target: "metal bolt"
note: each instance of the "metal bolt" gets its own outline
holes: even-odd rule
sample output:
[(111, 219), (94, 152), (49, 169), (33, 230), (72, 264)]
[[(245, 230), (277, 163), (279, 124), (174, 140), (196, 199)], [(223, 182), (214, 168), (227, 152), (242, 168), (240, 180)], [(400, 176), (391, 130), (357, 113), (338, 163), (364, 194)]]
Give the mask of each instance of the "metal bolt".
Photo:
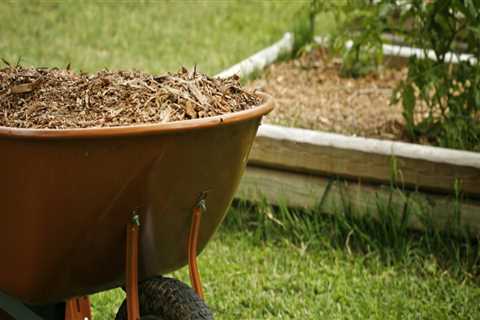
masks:
[(198, 205), (197, 203), (198, 207), (203, 211), (201, 212), (205, 212), (207, 209), (206, 203), (205, 199), (201, 199), (198, 203)]
[(208, 190), (200, 193), (197, 204), (196, 206), (201, 209), (202, 212), (205, 212), (207, 209), (206, 203), (206, 199), (208, 194)]
[(132, 224), (134, 224), (138, 226), (140, 226), (140, 220), (139, 215), (135, 213), (135, 212), (134, 210), (134, 215), (132, 217), (132, 221), (131, 219)]

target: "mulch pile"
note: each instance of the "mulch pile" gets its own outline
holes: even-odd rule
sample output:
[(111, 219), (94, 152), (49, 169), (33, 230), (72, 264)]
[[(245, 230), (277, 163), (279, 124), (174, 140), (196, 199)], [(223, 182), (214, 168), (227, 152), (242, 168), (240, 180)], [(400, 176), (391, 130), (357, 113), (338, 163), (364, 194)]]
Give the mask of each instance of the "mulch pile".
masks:
[(9, 66), (0, 70), (0, 126), (23, 128), (59, 129), (97, 127), (107, 127), (153, 123), (159, 123), (208, 117), (249, 109), (262, 103), (262, 99), (251, 90), (242, 89), (237, 76), (224, 79), (215, 79), (194, 71), (183, 69), (177, 73), (157, 76), (138, 72), (118, 72), (102, 71), (92, 75), (86, 74), (78, 74), (70, 70), (31, 68)]
[(338, 59), (330, 59), (321, 48), (315, 50), (296, 59), (278, 63), (270, 66), (260, 78), (252, 82), (249, 86), (269, 93), (275, 98), (276, 107), (269, 115), (264, 118), (264, 122), (302, 128), (359, 136), (385, 139), (404, 140), (405, 136), (401, 105), (390, 105), (391, 95), (398, 82), (405, 78), (407, 73), (406, 68), (399, 69), (385, 68), (376, 73), (355, 79), (342, 77), (340, 73), (342, 62)]

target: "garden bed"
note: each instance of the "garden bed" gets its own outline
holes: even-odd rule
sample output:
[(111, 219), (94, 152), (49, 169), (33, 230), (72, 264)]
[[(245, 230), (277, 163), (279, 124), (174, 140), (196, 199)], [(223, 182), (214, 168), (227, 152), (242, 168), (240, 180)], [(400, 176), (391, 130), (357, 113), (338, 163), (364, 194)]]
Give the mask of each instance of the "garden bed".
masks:
[[(406, 74), (402, 69), (406, 56), (420, 54), (415, 48), (404, 48), (388, 45), (384, 49), (387, 61), (399, 68), (399, 73), (384, 69), (383, 76), (357, 80), (343, 79), (334, 73), (335, 61), (314, 65), (306, 59), (307, 67), (298, 62), (283, 62), (269, 67), (263, 78), (258, 76), (250, 85), (274, 95), (278, 109), (266, 118), (266, 122), (275, 123), (261, 126), (249, 158), (249, 164), (241, 183), (237, 198), (265, 200), (271, 203), (307, 207), (322, 205), (322, 212), (333, 213), (347, 201), (354, 213), (375, 215), (379, 206), (389, 205), (398, 213), (407, 208), (415, 214), (427, 214), (431, 216), (435, 225), (442, 227), (449, 224), (459, 212), (462, 216), (461, 223), (476, 231), (480, 231), (479, 217), (480, 211), (480, 157), (479, 153), (395, 141), (404, 139), (400, 106), (389, 106), (390, 94), (396, 82)], [(283, 39), (222, 73), (224, 77), (236, 72), (248, 78), (291, 51), (293, 39), (287, 34)], [(322, 80), (320, 85), (335, 87), (334, 91), (312, 89), (308, 73), (312, 73), (317, 81), (324, 77), (317, 69), (329, 71), (333, 77)], [(282, 79), (282, 73), (273, 75), (272, 71), (279, 68), (291, 69), (298, 74), (297, 82)], [(310, 103), (309, 99), (301, 100), (309, 90), (314, 100), (323, 102), (319, 111), (313, 105), (299, 106), (299, 102)], [(424, 229), (418, 219), (411, 219), (410, 226), (417, 229)], [(344, 106), (356, 105), (357, 116)], [(365, 100), (361, 103), (353, 102), (359, 98)], [(273, 83), (268, 84), (268, 77), (272, 77)], [(382, 77), (387, 80), (378, 84)], [(411, 197), (412, 192), (417, 196)]]
[(398, 82), (405, 78), (407, 72), (406, 68), (384, 68), (377, 73), (358, 78), (347, 78), (341, 76), (341, 62), (337, 59), (329, 59), (322, 48), (318, 48), (295, 59), (270, 65), (261, 76), (249, 85), (253, 88), (258, 89), (274, 96), (276, 100), (276, 109), (265, 118), (265, 123), (337, 133), (348, 135), (396, 140), (406, 140), (403, 130), (402, 107), (398, 104), (391, 106), (389, 102), (393, 91)]

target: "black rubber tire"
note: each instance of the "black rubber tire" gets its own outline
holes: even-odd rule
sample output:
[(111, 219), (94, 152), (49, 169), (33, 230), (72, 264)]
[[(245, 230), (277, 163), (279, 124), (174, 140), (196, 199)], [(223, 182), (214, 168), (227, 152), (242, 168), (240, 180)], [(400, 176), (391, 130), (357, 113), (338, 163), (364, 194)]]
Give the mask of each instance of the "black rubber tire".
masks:
[[(139, 283), (139, 294), (140, 314), (142, 319), (173, 320), (213, 320), (213, 315), (203, 300), (187, 285), (176, 279), (164, 277), (156, 277)], [(127, 313), (126, 300), (124, 300), (117, 313), (115, 320), (127, 320)]]

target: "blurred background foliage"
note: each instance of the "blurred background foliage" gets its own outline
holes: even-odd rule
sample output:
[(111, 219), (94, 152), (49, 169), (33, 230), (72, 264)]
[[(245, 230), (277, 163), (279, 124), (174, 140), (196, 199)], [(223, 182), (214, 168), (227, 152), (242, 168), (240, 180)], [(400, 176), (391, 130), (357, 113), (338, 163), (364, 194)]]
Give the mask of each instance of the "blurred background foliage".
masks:
[[(421, 59), (412, 56), (408, 62), (408, 77), (399, 84), (392, 97), (392, 102), (402, 102), (405, 131), (409, 139), (414, 142), (427, 141), (432, 144), (444, 147), (480, 151), (480, 66), (477, 62), (480, 58), (480, 0), (448, 0), (436, 1), (414, 0), (359, 0), (327, 1), (313, 0), (309, 6), (310, 16), (327, 13), (335, 17), (336, 26), (329, 36), (329, 46), (333, 53), (341, 56), (343, 60), (342, 72), (345, 76), (358, 77), (382, 67), (383, 57), (382, 45), (393, 38), (405, 45), (420, 48), (427, 56), (429, 51), (433, 53), (434, 59)], [(457, 57), (462, 53), (471, 54), (471, 59), (452, 64), (450, 52)], [(346, 48), (345, 43), (349, 40), (353, 41), (351, 48)], [(316, 19), (305, 19), (313, 25)]]

